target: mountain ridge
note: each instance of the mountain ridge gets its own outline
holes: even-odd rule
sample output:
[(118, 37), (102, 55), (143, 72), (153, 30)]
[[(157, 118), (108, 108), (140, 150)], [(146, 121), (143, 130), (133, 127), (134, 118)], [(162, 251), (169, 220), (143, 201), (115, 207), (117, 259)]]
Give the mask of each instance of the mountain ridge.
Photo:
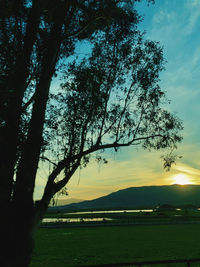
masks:
[(88, 200), (78, 203), (73, 203), (66, 205), (62, 206), (62, 208), (74, 210), (82, 210), (87, 209), (91, 210), (100, 209), (126, 209), (142, 207), (153, 207), (159, 205), (167, 204), (174, 205), (185, 205), (189, 204), (197, 206), (200, 206), (200, 185), (178, 185), (173, 185), (150, 186), (134, 187), (130, 187), (125, 189), (121, 189), (115, 192), (109, 194), (92, 200)]

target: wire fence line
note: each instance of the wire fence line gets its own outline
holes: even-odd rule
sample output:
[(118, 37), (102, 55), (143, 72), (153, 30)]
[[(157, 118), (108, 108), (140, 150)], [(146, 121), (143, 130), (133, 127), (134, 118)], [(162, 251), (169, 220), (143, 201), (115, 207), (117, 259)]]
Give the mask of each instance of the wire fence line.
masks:
[[(80, 267), (115, 267), (119, 267), (134, 266), (141, 267), (147, 265), (155, 265), (170, 264), (181, 263), (185, 263), (186, 265), (184, 266), (189, 267), (191, 267), (191, 263), (200, 263), (200, 258), (198, 259), (183, 259), (169, 260), (151, 261), (136, 262), (122, 263), (114, 263), (106, 264), (88, 265), (80, 265), (76, 267)], [(174, 266), (173, 264), (172, 267)], [(198, 266), (200, 266), (199, 264)]]

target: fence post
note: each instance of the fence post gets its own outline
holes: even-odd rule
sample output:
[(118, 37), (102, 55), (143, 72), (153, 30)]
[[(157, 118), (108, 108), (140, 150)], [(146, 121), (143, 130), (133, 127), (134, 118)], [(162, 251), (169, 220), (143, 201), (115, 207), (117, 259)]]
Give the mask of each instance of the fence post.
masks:
[(190, 261), (187, 261), (187, 267), (190, 267)]

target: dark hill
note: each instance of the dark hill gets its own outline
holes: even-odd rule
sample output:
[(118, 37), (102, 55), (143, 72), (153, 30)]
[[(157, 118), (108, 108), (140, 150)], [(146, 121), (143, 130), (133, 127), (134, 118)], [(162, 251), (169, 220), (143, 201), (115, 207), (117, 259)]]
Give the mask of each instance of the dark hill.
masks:
[(63, 208), (68, 209), (78, 210), (87, 209), (93, 210), (98, 209), (108, 209), (131, 208), (152, 207), (158, 205), (168, 204), (173, 205), (185, 205), (187, 204), (199, 206), (200, 204), (200, 185), (172, 185), (168, 186), (155, 186), (133, 187), (117, 191), (110, 194), (93, 200), (85, 201), (78, 203), (71, 204), (63, 206)]

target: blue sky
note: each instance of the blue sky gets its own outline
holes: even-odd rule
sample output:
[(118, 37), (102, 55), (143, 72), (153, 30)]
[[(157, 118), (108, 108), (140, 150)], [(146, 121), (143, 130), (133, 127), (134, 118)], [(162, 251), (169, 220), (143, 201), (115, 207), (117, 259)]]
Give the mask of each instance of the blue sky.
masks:
[[(145, 15), (143, 22), (140, 24), (140, 28), (146, 31), (146, 37), (152, 40), (159, 41), (164, 50), (164, 55), (167, 61), (166, 68), (160, 76), (160, 83), (161, 87), (166, 93), (171, 102), (168, 108), (172, 112), (176, 113), (183, 121), (184, 126), (183, 137), (183, 142), (179, 146), (177, 153), (183, 156), (173, 167), (170, 172), (165, 172), (162, 167), (161, 152), (150, 152), (142, 150), (138, 148), (127, 148), (120, 150), (118, 154), (110, 152), (107, 156), (109, 163), (105, 165), (98, 165), (93, 161), (87, 168), (77, 172), (67, 186), (70, 198), (91, 199), (105, 195), (117, 190), (133, 186), (174, 184), (183, 181), (191, 183), (200, 184), (200, 124), (199, 120), (200, 112), (200, 36), (199, 32), (200, 26), (200, 0), (157, 0), (154, 5), (147, 6), (146, 2), (138, 4), (139, 13)], [(38, 179), (38, 189), (44, 184), (44, 180)]]

